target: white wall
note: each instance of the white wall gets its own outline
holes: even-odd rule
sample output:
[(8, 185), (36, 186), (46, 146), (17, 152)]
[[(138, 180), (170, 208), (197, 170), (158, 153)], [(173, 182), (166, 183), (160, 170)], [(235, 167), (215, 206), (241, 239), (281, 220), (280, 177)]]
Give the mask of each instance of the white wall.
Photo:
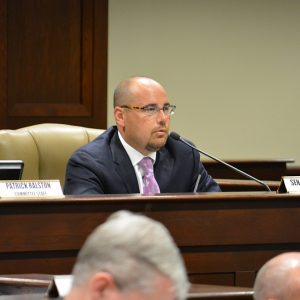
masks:
[(114, 124), (112, 105), (113, 90), (119, 81), (132, 75), (145, 75), (155, 79), (165, 86), (173, 103), (178, 106), (172, 121), (172, 129), (191, 140), (200, 148), (224, 159), (270, 159), (293, 158), (300, 164), (299, 113), (300, 107), (300, 1), (296, 0), (132, 0), (109, 0), (109, 57), (108, 90), (108, 126)]

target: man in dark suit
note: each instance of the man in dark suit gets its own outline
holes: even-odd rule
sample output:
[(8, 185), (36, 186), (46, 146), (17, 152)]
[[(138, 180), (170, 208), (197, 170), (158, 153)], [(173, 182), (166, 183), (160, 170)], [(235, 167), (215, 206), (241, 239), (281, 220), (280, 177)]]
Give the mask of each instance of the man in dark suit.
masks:
[[(150, 157), (153, 164), (156, 188), (152, 189), (153, 193), (176, 193), (193, 192), (197, 185), (196, 192), (220, 192), (219, 186), (207, 172), (200, 161), (199, 153), (181, 142), (169, 137), (170, 119), (176, 108), (169, 101), (165, 89), (157, 82), (152, 79), (144, 77), (132, 77), (119, 83), (114, 94), (114, 115), (117, 125), (110, 128), (93, 141), (79, 149), (72, 155), (68, 162), (64, 190), (64, 194), (103, 194), (146, 193), (149, 182), (147, 172), (141, 166), (140, 161), (145, 157)], [(150, 183), (150, 190), (154, 184)]]

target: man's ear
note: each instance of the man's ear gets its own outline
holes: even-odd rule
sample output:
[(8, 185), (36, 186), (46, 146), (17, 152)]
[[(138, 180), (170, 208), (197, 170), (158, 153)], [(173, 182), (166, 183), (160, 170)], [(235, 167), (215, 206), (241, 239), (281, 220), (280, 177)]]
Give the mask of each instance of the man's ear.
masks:
[(93, 299), (109, 299), (109, 297), (110, 293), (115, 292), (116, 288), (113, 278), (109, 273), (103, 272), (97, 272), (97, 273), (93, 275), (90, 279), (88, 285), (88, 289), (92, 300)]
[(114, 115), (116, 123), (118, 126), (124, 128), (125, 124), (124, 119), (124, 110), (120, 107), (115, 107), (114, 110)]

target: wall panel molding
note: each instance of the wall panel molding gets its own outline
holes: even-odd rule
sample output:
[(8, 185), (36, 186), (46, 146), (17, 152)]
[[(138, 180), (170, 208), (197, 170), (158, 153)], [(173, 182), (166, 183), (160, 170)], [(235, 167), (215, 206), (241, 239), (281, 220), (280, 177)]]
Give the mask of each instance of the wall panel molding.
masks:
[(4, 121), (0, 124), (2, 128), (15, 128), (42, 122), (58, 122), (100, 128), (106, 128), (107, 92), (107, 36), (108, 0), (0, 0), (1, 27), (0, 32), (0, 37), (2, 41), (0, 50), (6, 60), (0, 64), (0, 70), (1, 104), (0, 114)]

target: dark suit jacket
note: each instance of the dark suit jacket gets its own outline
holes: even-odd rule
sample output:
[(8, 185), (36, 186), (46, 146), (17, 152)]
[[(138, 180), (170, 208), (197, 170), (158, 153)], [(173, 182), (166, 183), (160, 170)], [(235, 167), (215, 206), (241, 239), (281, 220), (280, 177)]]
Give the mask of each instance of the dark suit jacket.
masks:
[[(117, 128), (114, 126), (107, 130), (93, 141), (77, 150), (71, 157), (68, 162), (64, 190), (64, 194), (116, 194), (139, 193), (139, 187), (134, 169), (128, 155), (120, 141), (117, 132)], [(155, 177), (159, 185), (161, 193), (176, 193), (193, 192), (196, 181), (199, 173), (201, 176), (197, 192), (215, 192), (221, 190), (217, 184), (207, 172), (200, 161), (199, 153), (184, 144), (169, 137), (164, 147), (158, 151), (154, 168)]]

